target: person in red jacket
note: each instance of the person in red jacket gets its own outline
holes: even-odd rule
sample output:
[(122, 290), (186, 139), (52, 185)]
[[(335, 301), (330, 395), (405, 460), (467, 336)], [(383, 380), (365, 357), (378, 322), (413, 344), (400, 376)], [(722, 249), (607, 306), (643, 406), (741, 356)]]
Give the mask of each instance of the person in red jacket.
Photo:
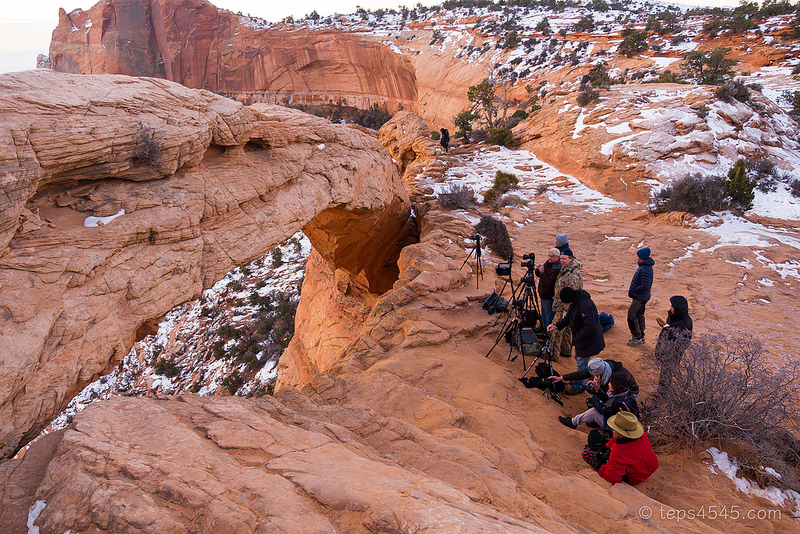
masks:
[(633, 485), (643, 482), (658, 469), (658, 461), (643, 427), (634, 414), (626, 411), (621, 411), (607, 420), (607, 425), (613, 429), (613, 437), (604, 445), (608, 452), (606, 457), (605, 451), (593, 451), (587, 446), (583, 455), (584, 460), (597, 469), (601, 477), (613, 484), (623, 482)]

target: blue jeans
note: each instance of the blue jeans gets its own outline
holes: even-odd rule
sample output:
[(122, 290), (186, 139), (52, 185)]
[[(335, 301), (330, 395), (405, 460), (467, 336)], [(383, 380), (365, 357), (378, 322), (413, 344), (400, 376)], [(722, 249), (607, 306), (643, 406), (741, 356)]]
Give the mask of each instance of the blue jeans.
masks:
[[(584, 370), (588, 370), (589, 357), (578, 357), (576, 354), (575, 358), (577, 366), (578, 371)], [(589, 382), (589, 379), (586, 379), (578, 381), (573, 381), (573, 386), (577, 389), (585, 389), (585, 385)]]
[(541, 299), (541, 306), (542, 324), (545, 329), (552, 321), (554, 317), (553, 308), (552, 310), (553, 303), (553, 299)]

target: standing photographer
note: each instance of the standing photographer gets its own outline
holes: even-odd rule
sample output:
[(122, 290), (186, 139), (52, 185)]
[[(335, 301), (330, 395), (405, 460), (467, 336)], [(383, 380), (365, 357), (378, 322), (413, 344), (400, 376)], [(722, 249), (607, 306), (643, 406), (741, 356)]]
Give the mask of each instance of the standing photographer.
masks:
[[(563, 289), (568, 287), (576, 291), (582, 289), (583, 285), (581, 272), (582, 264), (569, 253), (562, 252), (559, 259), (561, 265), (554, 288), (553, 309), (553, 318), (550, 322), (551, 325), (561, 320), (566, 312), (566, 306), (560, 297), (560, 293)], [(567, 327), (556, 331), (548, 330), (551, 334), (551, 356), (555, 358), (559, 357), (571, 358), (572, 333), (571, 328)]]
[[(569, 307), (566, 312), (566, 316), (554, 324), (548, 326), (546, 331), (551, 332), (563, 329), (569, 325), (572, 331), (572, 343), (575, 347), (575, 356), (578, 372), (584, 372), (589, 374), (589, 359), (598, 354), (605, 348), (603, 333), (596, 307), (589, 293), (582, 289), (576, 290), (566, 287), (559, 292), (560, 300), (564, 303), (568, 303)], [(567, 389), (564, 393), (571, 394), (578, 394), (585, 387), (586, 379), (582, 380), (575, 380), (572, 387)]]
[(560, 251), (556, 248), (550, 249), (548, 258), (546, 262), (536, 267), (535, 274), (539, 279), (537, 289), (540, 299), (541, 304), (542, 324), (549, 325), (552, 321), (554, 316), (553, 307), (556, 280), (561, 268), (560, 259)]

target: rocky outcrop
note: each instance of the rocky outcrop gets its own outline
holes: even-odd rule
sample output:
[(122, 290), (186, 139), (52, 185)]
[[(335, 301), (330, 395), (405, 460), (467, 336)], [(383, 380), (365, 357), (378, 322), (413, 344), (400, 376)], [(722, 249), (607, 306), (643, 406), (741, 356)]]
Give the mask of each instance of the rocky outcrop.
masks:
[(514, 129), (515, 141), (561, 171), (577, 177), (594, 188), (621, 200), (639, 202), (646, 200), (654, 183), (666, 183), (673, 177), (692, 173), (723, 174), (740, 158), (767, 159), (787, 172), (800, 164), (797, 123), (785, 112), (756, 90), (750, 90), (750, 99), (744, 103), (731, 98), (729, 103), (717, 97), (711, 87), (668, 84), (619, 85), (600, 93), (600, 100), (583, 107), (576, 105), (574, 94), (566, 94), (552, 100)]
[(379, 139), (384, 147), (392, 156), (397, 165), (406, 188), (413, 191), (419, 179), (441, 179), (447, 167), (443, 160), (444, 152), (440, 145), (432, 139), (430, 130), (424, 119), (412, 112), (406, 111), (401, 111), (393, 116), (391, 120), (382, 126), (379, 131)]
[(413, 108), (417, 99), (415, 73), (409, 62), (386, 46), (363, 37), (334, 30), (291, 32), (260, 26), (249, 18), (219, 9), (205, 0), (176, 1), (170, 0), (110, 0), (96, 4), (87, 11), (59, 12), (59, 25), (54, 31), (50, 49), (51, 68), (59, 72), (161, 77), (192, 87), (220, 92), (244, 102), (319, 104), (340, 102), (365, 110), (376, 104), (394, 111), (401, 108)]
[(338, 125), (286, 108), (263, 105), (245, 107), (229, 99), (162, 80), (109, 76), (79, 76), (42, 71), (0, 76), (0, 288), (0, 408), (2, 457), (8, 457), (37, 433), (81, 388), (119, 361), (135, 341), (137, 329), (210, 286), (232, 268), (251, 261), (303, 228), (331, 270), (341, 270), (366, 289), (381, 294), (397, 279), (396, 259), (406, 230), (410, 205), (395, 167), (373, 133)]

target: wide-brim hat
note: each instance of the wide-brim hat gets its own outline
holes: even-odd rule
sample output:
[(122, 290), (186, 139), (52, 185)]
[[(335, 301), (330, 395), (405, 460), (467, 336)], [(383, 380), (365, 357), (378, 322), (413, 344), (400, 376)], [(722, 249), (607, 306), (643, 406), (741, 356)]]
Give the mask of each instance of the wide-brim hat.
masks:
[(625, 411), (621, 411), (613, 416), (608, 418), (607, 422), (608, 426), (625, 437), (633, 439), (637, 439), (644, 434), (644, 428), (633, 413)]

